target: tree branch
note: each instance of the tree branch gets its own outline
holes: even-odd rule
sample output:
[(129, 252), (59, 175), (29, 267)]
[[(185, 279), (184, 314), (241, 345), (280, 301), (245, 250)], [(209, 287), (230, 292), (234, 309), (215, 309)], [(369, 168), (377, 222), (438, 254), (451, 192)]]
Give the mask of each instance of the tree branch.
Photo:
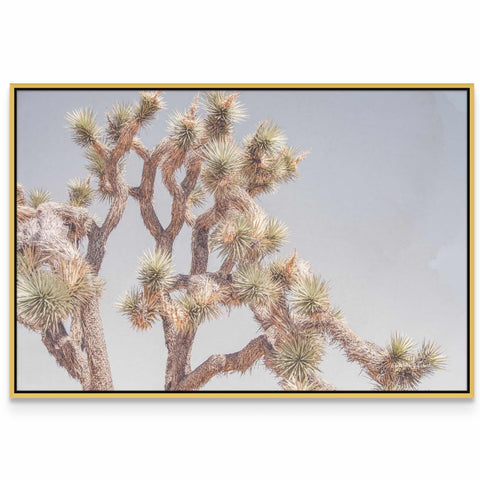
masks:
[(172, 242), (179, 233), (184, 224), (187, 208), (187, 199), (197, 183), (201, 168), (203, 158), (198, 151), (194, 151), (188, 158), (186, 172), (185, 176), (181, 184), (176, 181), (174, 173), (164, 176), (164, 182), (173, 197), (171, 216), (171, 221), (167, 229), (167, 235)]
[(133, 149), (141, 159), (145, 162), (150, 160), (151, 154), (150, 150), (144, 145), (138, 137), (134, 137), (133, 141), (132, 142), (132, 147)]
[(303, 327), (317, 329), (330, 338), (332, 342), (341, 348), (349, 361), (358, 363), (368, 375), (382, 388), (387, 390), (412, 389), (424, 375), (431, 373), (431, 366), (420, 363), (418, 354), (406, 358), (399, 362), (388, 360), (388, 352), (374, 343), (364, 340), (351, 329), (344, 320), (338, 318), (330, 311), (326, 311), (316, 319), (304, 321), (300, 323)]
[(227, 207), (223, 202), (216, 200), (214, 206), (198, 216), (193, 226), (191, 244), (191, 270), (190, 272), (192, 275), (205, 273), (208, 267), (209, 253), (209, 231), (220, 219), (222, 215), (226, 213)]
[(313, 384), (315, 384), (318, 390), (321, 391), (334, 391), (335, 387), (322, 378), (319, 374), (316, 374), (311, 380)]
[(65, 368), (72, 377), (79, 380), (82, 386), (83, 390), (89, 390), (91, 382), (89, 367), (86, 355), (82, 352), (81, 347), (68, 336), (62, 323), (59, 323), (56, 333), (50, 330), (42, 333), (42, 341), (51, 355), (55, 358), (59, 365)]
[(140, 210), (143, 221), (146, 227), (156, 242), (158, 247), (161, 244), (165, 230), (161, 224), (154, 207), (154, 189), (157, 171), (162, 156), (165, 152), (167, 147), (166, 139), (159, 143), (153, 151), (148, 151), (135, 139), (133, 146), (136, 152), (144, 161), (140, 186), (130, 190), (130, 195), (139, 201)]
[(378, 382), (384, 358), (384, 350), (374, 343), (365, 340), (358, 335), (349, 327), (345, 321), (337, 318), (330, 312), (325, 312), (320, 318), (318, 322), (313, 322), (319, 330), (330, 338), (332, 342), (338, 345), (344, 352), (349, 361), (359, 363), (371, 378)]
[(242, 350), (237, 352), (228, 354), (219, 354), (211, 356), (182, 380), (178, 386), (178, 390), (185, 391), (197, 390), (207, 383), (213, 377), (221, 373), (226, 373), (236, 371), (244, 373), (258, 360), (262, 357), (269, 348), (269, 344), (266, 335), (262, 335), (250, 341)]

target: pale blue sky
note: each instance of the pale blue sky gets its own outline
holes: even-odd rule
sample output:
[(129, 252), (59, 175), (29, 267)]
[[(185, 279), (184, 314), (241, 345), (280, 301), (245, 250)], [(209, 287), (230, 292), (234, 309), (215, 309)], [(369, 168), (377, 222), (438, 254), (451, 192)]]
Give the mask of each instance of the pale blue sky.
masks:
[[(351, 327), (367, 339), (384, 345), (393, 331), (401, 331), (420, 343), (426, 338), (438, 341), (448, 356), (448, 368), (422, 383), (424, 389), (450, 390), (466, 388), (466, 306), (466, 207), (467, 197), (466, 92), (455, 91), (245, 91), (240, 94), (249, 118), (237, 127), (238, 140), (254, 129), (257, 122), (270, 117), (284, 129), (290, 144), (312, 153), (301, 165), (298, 181), (280, 187), (278, 193), (260, 198), (261, 207), (290, 227), (289, 243), (281, 250), (286, 254), (297, 248), (299, 255), (310, 261), (315, 272), (332, 282), (332, 300), (342, 308)], [(117, 101), (133, 102), (139, 97), (135, 91), (22, 91), (18, 93), (18, 179), (26, 188), (41, 187), (51, 190), (54, 200), (63, 201), (67, 199), (66, 184), (70, 178), (86, 176), (81, 149), (72, 143), (64, 114), (80, 107), (92, 106), (102, 119), (107, 108)], [(111, 236), (101, 275), (108, 281), (101, 305), (115, 388), (124, 389), (163, 390), (166, 354), (160, 323), (147, 333), (134, 332), (113, 305), (134, 282), (138, 256), (153, 244), (140, 219), (136, 203), (131, 199), (121, 223)], [(18, 326), (18, 389), (77, 389), (79, 385), (60, 369), (41, 343), (38, 336)], [(237, 310), (200, 328), (192, 355), (193, 368), (213, 353), (227, 353), (243, 347), (257, 332), (257, 326), (247, 310)], [(340, 351), (329, 347), (321, 368), (324, 377), (339, 389), (371, 389), (371, 383), (355, 364), (348, 364)], [(249, 374), (215, 378), (206, 389), (278, 389), (276, 379), (260, 364)], [(157, 121), (140, 136), (149, 147), (164, 137), (167, 114), (185, 108), (194, 96), (194, 91), (166, 91), (167, 112), (161, 112)], [(189, 271), (189, 228), (183, 229), (173, 254), (178, 272)], [(127, 178), (132, 185), (138, 184), (141, 162), (133, 153), (128, 160)], [(162, 219), (169, 216), (169, 196), (160, 185), (155, 199)], [(94, 205), (91, 210), (101, 215), (105, 213), (105, 205)]]

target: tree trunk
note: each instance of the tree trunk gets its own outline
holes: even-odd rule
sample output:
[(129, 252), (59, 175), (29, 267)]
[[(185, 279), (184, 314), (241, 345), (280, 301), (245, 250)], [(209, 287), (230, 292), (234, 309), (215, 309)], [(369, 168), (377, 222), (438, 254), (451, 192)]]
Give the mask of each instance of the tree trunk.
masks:
[(109, 390), (113, 390), (113, 383), (107, 351), (99, 305), (99, 299), (95, 298), (82, 310), (82, 314), (84, 338), (85, 344), (91, 376), (90, 390), (98, 390), (102, 391)]
[(42, 341), (51, 355), (57, 360), (58, 364), (65, 368), (72, 377), (79, 380), (83, 390), (89, 390), (91, 377), (86, 355), (82, 351), (80, 346), (68, 336), (63, 324), (58, 324), (57, 331), (47, 330), (42, 335)]
[(165, 380), (165, 390), (168, 391), (177, 390), (180, 383), (191, 371), (191, 353), (196, 330), (183, 332), (180, 331), (175, 333), (174, 337), (169, 342), (167, 339), (167, 347), (168, 353)]

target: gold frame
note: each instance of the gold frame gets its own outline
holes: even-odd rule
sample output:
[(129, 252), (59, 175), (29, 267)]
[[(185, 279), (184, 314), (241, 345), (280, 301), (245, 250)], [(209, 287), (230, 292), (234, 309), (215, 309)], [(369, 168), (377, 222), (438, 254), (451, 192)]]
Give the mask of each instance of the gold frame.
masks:
[[(25, 84), (10, 84), (10, 398), (378, 398), (474, 398), (474, 392), (474, 112), (474, 84), (416, 84), (253, 84), (92, 84)], [(469, 390), (465, 392), (394, 392), (366, 392), (350, 393), (334, 392), (330, 393), (322, 392), (303, 393), (297, 392), (254, 393), (238, 391), (217, 393), (185, 392), (144, 392), (138, 393), (106, 392), (61, 392), (23, 393), (15, 391), (15, 310), (14, 299), (15, 269), (14, 265), (15, 251), (15, 103), (15, 89), (65, 89), (67, 88), (96, 89), (193, 89), (213, 88), (232, 89), (263, 89), (267, 88), (282, 89), (361, 89), (453, 89), (466, 89), (469, 93), (469, 215), (468, 221), (470, 226), (469, 243), (469, 379)]]

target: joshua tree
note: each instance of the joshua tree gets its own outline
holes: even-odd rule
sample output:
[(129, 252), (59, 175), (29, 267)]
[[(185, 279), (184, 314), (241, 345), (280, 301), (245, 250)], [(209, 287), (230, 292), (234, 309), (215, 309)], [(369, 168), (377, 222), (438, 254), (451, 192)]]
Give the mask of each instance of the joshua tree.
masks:
[[(185, 391), (201, 389), (213, 376), (230, 372), (245, 372), (260, 360), (278, 377), (281, 387), (290, 390), (334, 390), (333, 386), (320, 377), (318, 368), (326, 341), (338, 346), (350, 361), (358, 363), (379, 390), (410, 390), (415, 388), (423, 377), (442, 367), (444, 359), (434, 343), (425, 343), (418, 348), (407, 338), (394, 334), (385, 349), (361, 338), (349, 328), (340, 310), (330, 305), (328, 284), (312, 272), (310, 266), (293, 252), (285, 258), (272, 258), (287, 237), (286, 227), (262, 210), (256, 202), (257, 197), (274, 191), (278, 185), (295, 179), (299, 163), (307, 156), (287, 145), (284, 135), (276, 124), (264, 120), (240, 146), (234, 136), (234, 124), (245, 116), (237, 93), (206, 91), (200, 103), (197, 96), (187, 111), (170, 116), (168, 136), (151, 150), (145, 147), (137, 135), (165, 107), (160, 93), (144, 91), (136, 105), (117, 104), (107, 113), (104, 130), (98, 126), (93, 110), (78, 110), (67, 116), (75, 142), (85, 150), (90, 176), (87, 180), (73, 180), (68, 186), (69, 200), (68, 204), (51, 202), (47, 192), (34, 190), (26, 198), (21, 186), (17, 185), (17, 320), (28, 328), (38, 331), (47, 349), (72, 377), (79, 379), (84, 390), (112, 390), (113, 386), (99, 308), (99, 301), (103, 284), (98, 276), (110, 235), (120, 221), (130, 197), (137, 202), (145, 226), (153, 238), (151, 249), (141, 258), (137, 275), (138, 283), (119, 301), (118, 308), (137, 330), (148, 330), (154, 322), (162, 321), (168, 354), (165, 379), (165, 390)], [(197, 331), (205, 321), (213, 321), (230, 309), (247, 306), (262, 332), (238, 352), (212, 355), (192, 370), (191, 352)], [(191, 267), (188, 273), (175, 273), (171, 251), (183, 227), (191, 229)], [(171, 217), (168, 226), (160, 224), (153, 196), (158, 175), (171, 196)], [(128, 186), (123, 173), (126, 155), (133, 150), (143, 162), (140, 186)], [(109, 204), (108, 214), (102, 223), (86, 210), (95, 196)], [(223, 262), (218, 271), (208, 271), (210, 254), (216, 255)], [(77, 247), (83, 239), (89, 243), (84, 256)], [(182, 170), (183, 179), (180, 183), (176, 178)], [(95, 188), (89, 184), (92, 176), (96, 184)]]

